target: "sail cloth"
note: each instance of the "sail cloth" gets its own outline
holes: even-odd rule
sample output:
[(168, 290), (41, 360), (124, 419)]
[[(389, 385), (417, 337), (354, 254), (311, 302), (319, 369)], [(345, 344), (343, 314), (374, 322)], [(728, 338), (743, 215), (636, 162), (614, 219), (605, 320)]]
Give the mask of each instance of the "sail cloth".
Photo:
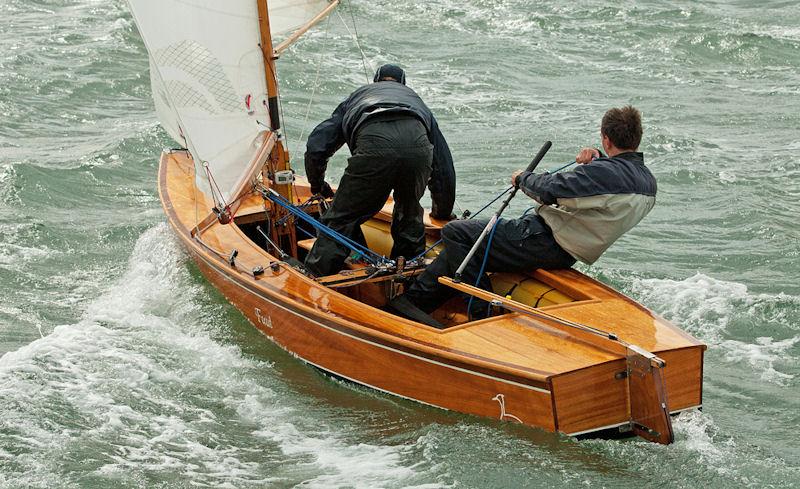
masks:
[(272, 0), (268, 2), (270, 21), (270, 25), (273, 36), (277, 40), (284, 35), (289, 34), (302, 27), (322, 12), (332, 3), (338, 3), (331, 0)]
[(151, 57), (150, 62), (150, 72), (151, 90), (157, 116), (162, 126), (171, 137), (183, 147), (187, 147), (188, 143), (181, 131), (176, 112), (172, 105), (164, 83), (161, 78), (158, 70)]
[[(188, 148), (195, 162), (198, 187), (210, 196), (229, 202), (247, 182), (258, 162), (254, 160), (261, 147), (268, 139), (265, 133), (270, 128), (264, 62), (261, 50), (257, 0), (127, 0), (150, 57), (153, 94), (158, 117), (167, 131), (179, 144)], [(289, 35), (325, 10), (331, 3), (327, 0), (269, 0), (268, 5), (273, 36)]]

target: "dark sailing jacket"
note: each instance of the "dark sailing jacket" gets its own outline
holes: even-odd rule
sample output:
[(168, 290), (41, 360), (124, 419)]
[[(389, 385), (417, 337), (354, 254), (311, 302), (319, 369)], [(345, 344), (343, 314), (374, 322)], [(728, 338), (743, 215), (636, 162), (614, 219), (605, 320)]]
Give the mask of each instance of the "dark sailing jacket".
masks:
[(433, 146), (432, 172), (428, 185), (432, 199), (432, 216), (438, 218), (448, 218), (452, 212), (455, 199), (455, 172), (451, 152), (434, 116), (418, 95), (411, 89), (400, 83), (392, 81), (382, 81), (360, 87), (335, 109), (331, 117), (318, 125), (309, 136), (305, 156), (305, 167), (307, 176), (312, 188), (320, 188), (323, 183), (328, 160), (343, 144), (347, 143), (352, 154), (355, 150), (355, 138), (358, 128), (370, 117), (377, 114), (406, 113), (420, 120), (427, 129), (428, 137)]
[(526, 194), (544, 205), (538, 209), (538, 213), (551, 229), (555, 239), (560, 246), (578, 260), (590, 264), (596, 261), (610, 245), (644, 218), (654, 206), (657, 189), (656, 179), (645, 165), (642, 153), (630, 152), (610, 157), (603, 157), (586, 164), (578, 165), (574, 171), (549, 174), (522, 173), (518, 180), (520, 189)]

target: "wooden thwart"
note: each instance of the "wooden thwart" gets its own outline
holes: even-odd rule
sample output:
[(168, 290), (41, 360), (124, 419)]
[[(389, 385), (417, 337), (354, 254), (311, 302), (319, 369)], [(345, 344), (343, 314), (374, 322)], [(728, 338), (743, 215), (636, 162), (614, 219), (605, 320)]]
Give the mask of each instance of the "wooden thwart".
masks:
[(544, 320), (548, 326), (555, 327), (582, 341), (598, 348), (618, 354), (626, 358), (630, 423), (634, 433), (648, 440), (663, 444), (671, 444), (674, 439), (663, 373), (666, 363), (660, 358), (648, 351), (619, 339), (614, 334), (585, 325), (562, 319), (527, 305), (461, 282), (457, 282), (448, 277), (439, 277), (438, 281), (442, 284), (465, 293), (490, 302), (494, 305), (518, 313)]
[(311, 250), (316, 240), (316, 238), (307, 238), (309, 239), (302, 240), (298, 240), (297, 243), (297, 247), (303, 249), (307, 251)]

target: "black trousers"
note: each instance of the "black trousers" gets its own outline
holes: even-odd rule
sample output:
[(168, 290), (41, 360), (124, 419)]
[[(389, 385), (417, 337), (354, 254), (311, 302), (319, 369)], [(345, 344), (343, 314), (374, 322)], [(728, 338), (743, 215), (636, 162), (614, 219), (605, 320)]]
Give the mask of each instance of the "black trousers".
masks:
[[(550, 269), (571, 267), (577, 261), (557, 244), (549, 228), (538, 215), (530, 215), (517, 219), (500, 219), (493, 235), (485, 272), (508, 272), (531, 271), (539, 268)], [(437, 280), (440, 276), (452, 277), (487, 224), (488, 220), (461, 220), (448, 223), (442, 230), (444, 249), (417, 279), (410, 285), (405, 294), (407, 298), (422, 310), (429, 313), (457, 294), (456, 290), (439, 284)], [(475, 286), (484, 259), (488, 235), (462, 273), (462, 281)], [(477, 285), (486, 290), (492, 291), (488, 276), (484, 273)], [(473, 309), (485, 307), (487, 303), (477, 300)]]
[[(381, 209), (393, 190), (394, 208), (391, 232), (394, 243), (391, 253), (392, 258), (400, 256), (411, 258), (424, 251), (425, 243), (424, 234), (423, 209), (419, 202), (424, 193), (432, 168), (433, 149), (424, 126), (419, 120), (403, 115), (395, 115), (369, 119), (359, 127), (355, 140), (355, 150), (348, 163), (330, 208), (320, 219), (322, 223), (362, 244), (366, 244), (360, 226)], [(306, 268), (316, 276), (331, 275), (341, 270), (350, 250), (323, 234), (318, 232), (317, 239), (305, 262)]]

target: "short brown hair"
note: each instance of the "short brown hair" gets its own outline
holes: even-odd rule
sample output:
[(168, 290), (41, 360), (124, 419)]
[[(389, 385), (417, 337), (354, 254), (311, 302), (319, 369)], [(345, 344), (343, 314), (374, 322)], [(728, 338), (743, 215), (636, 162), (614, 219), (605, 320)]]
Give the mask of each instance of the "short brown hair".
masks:
[(643, 131), (641, 123), (641, 113), (631, 105), (627, 105), (621, 108), (613, 108), (608, 110), (602, 118), (601, 127), (602, 134), (609, 138), (612, 143), (619, 149), (625, 149), (634, 150), (638, 148), (642, 137)]

